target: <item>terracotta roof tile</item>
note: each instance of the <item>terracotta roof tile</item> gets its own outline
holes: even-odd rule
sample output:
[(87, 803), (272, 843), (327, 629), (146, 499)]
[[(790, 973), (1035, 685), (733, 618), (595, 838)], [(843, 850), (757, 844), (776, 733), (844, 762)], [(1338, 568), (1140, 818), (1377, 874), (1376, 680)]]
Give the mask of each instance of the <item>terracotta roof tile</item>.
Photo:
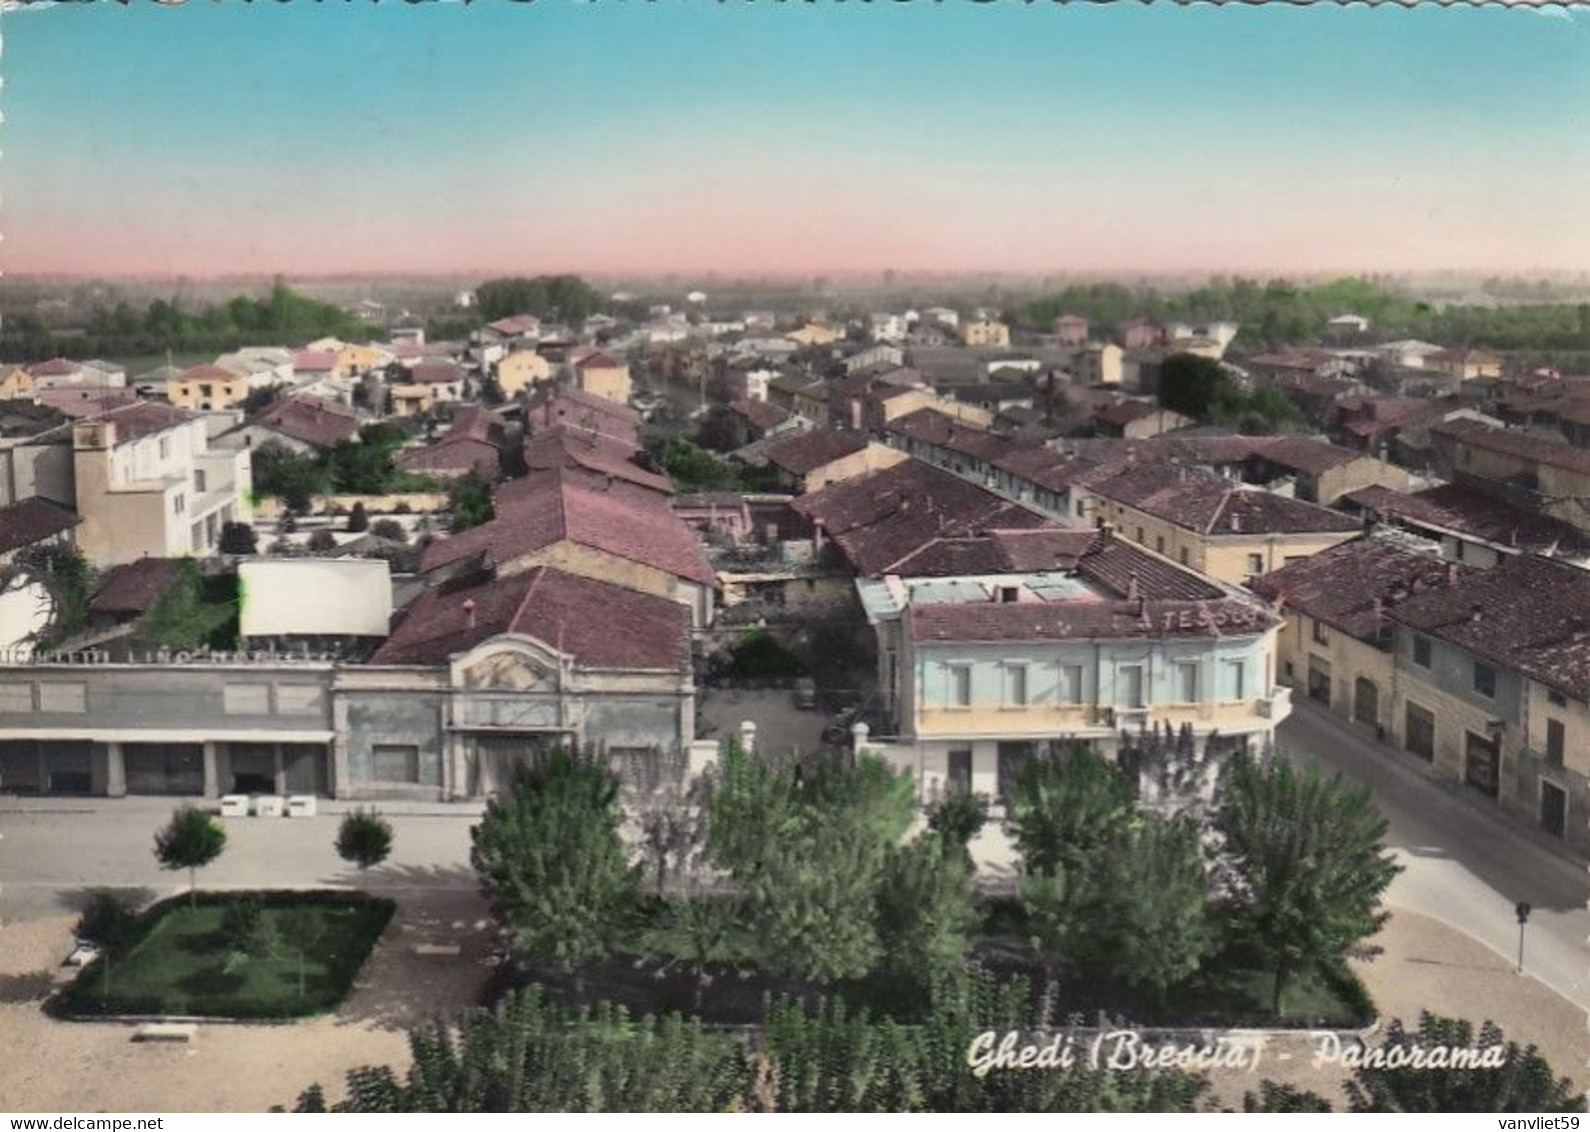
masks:
[(181, 567), (181, 559), (148, 557), (114, 567), (106, 572), (89, 606), (90, 612), (106, 614), (140, 614), (149, 610), (175, 581)]
[(30, 497), (14, 504), (0, 508), (0, 553), (9, 553), (34, 544), (73, 528), (81, 522), (76, 513), (39, 497)]

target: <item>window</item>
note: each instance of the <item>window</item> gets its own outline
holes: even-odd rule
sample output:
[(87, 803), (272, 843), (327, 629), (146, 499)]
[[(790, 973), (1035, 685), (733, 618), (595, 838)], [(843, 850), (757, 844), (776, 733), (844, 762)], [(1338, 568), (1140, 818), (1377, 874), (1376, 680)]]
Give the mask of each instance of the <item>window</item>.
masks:
[(1554, 706), (1566, 706), (1566, 696), (1562, 693), (1554, 689), (1547, 689), (1546, 696), (1548, 703)]
[(1404, 746), (1407, 750), (1431, 761), (1434, 757), (1436, 729), (1434, 715), (1428, 710), (1410, 702), (1406, 705)]
[(972, 673), (969, 665), (958, 664), (948, 666), (948, 700), (952, 707), (971, 707)]
[(31, 683), (11, 683), (0, 685), (0, 712), (9, 713), (33, 711), (33, 687)]
[(372, 751), (372, 774), (375, 782), (419, 783), (419, 751), (416, 745), (388, 745), (376, 744)]
[(1227, 683), (1230, 699), (1239, 701), (1247, 699), (1246, 674), (1246, 664), (1241, 660), (1227, 661), (1228, 682)]
[(999, 590), (999, 599), (1001, 603), (1013, 603), (1017, 601), (1019, 596), (1019, 587), (1011, 586), (1002, 586)]
[(1016, 707), (1025, 707), (1028, 703), (1028, 670), (1025, 664), (1006, 664), (1005, 671), (1005, 706)]
[(1480, 662), (1473, 662), (1473, 690), (1486, 698), (1494, 698), (1496, 694), (1496, 671), (1490, 666)]
[(1145, 540), (1145, 532), (1143, 527), (1140, 526), (1136, 528), (1136, 541), (1140, 544), (1144, 544)]
[(86, 711), (86, 685), (82, 683), (47, 682), (39, 685), (39, 712), (81, 713)]
[(223, 711), (227, 714), (269, 714), (269, 684), (226, 684), (223, 690)]
[(1162, 536), (1156, 536), (1156, 551), (1159, 553), (1163, 553), (1165, 548), (1164, 537)]
[(1548, 719), (1546, 726), (1546, 758), (1549, 763), (1560, 766), (1563, 762), (1565, 751), (1565, 726), (1560, 720)]
[(1455, 543), (1455, 557), (1457, 561), (1462, 562), (1465, 560), (1465, 543), (1460, 540)]
[(1250, 553), (1247, 557), (1247, 571), (1250, 576), (1256, 576), (1264, 573), (1264, 562), (1263, 555), (1258, 553)]
[(276, 708), (278, 712), (289, 714), (316, 714), (322, 709), (323, 703), (322, 689), (318, 685), (304, 684), (276, 684)]
[(170, 442), (169, 438), (161, 437), (158, 443), (159, 458), (162, 460), (168, 459), (170, 455)]
[(1432, 661), (1432, 648), (1430, 639), (1420, 636), (1414, 636), (1412, 646), (1413, 663), (1423, 668), (1430, 669)]
[(1183, 703), (1194, 703), (1198, 701), (1198, 664), (1190, 662), (1180, 662), (1176, 664), (1175, 683), (1177, 701)]
[(1190, 565), (1190, 557), (1188, 548), (1182, 547), (1179, 554), (1180, 562), (1184, 567)]
[(1117, 703), (1122, 706), (1132, 708), (1144, 707), (1143, 667), (1139, 665), (1122, 665), (1118, 671)]
[(185, 509), (185, 498), (183, 494), (179, 492), (174, 495), (173, 500), (173, 514), (181, 514)]
[(1060, 667), (1060, 696), (1063, 703), (1077, 705), (1083, 703), (1083, 670), (1081, 665), (1065, 664)]
[(1315, 643), (1325, 645), (1329, 643), (1329, 635), (1326, 626), (1315, 618), (1312, 622), (1312, 638)]
[(206, 490), (206, 473), (202, 470), (194, 470), (194, 489), (197, 494), (203, 494)]

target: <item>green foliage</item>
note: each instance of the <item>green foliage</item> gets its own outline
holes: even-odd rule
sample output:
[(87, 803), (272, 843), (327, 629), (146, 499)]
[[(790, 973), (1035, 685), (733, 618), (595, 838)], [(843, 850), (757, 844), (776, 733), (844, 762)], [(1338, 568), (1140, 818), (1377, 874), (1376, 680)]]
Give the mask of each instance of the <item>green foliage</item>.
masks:
[(168, 825), (156, 833), (154, 852), (161, 867), (170, 870), (188, 869), (190, 876), (190, 903), (196, 894), (196, 870), (209, 864), (221, 854), (226, 844), (226, 832), (208, 813), (193, 806), (182, 806), (175, 811)]
[[(152, 300), (141, 312), (125, 302), (95, 305), (81, 328), (85, 333), (73, 340), (78, 356), (119, 358), (160, 355), (166, 353), (213, 355), (251, 345), (289, 346), (327, 336), (356, 341), (369, 339), (372, 328), (330, 304), (311, 299), (278, 282), (262, 299), (241, 295), (198, 311), (186, 311), (177, 298)], [(0, 332), (0, 354), (23, 361), (43, 360), (58, 352), (58, 344), (36, 315), (7, 316)]]
[[(1046, 330), (1060, 313), (1079, 312), (1102, 330), (1139, 316), (1159, 320), (1182, 319), (1195, 322), (1221, 319), (1241, 322), (1238, 345), (1251, 348), (1317, 340), (1329, 319), (1350, 312), (1372, 319), (1376, 333), (1389, 339), (1412, 337), (1460, 346), (1476, 346), (1499, 350), (1590, 351), (1590, 318), (1581, 313), (1582, 303), (1540, 301), (1551, 296), (1530, 290), (1506, 293), (1508, 299), (1534, 301), (1504, 305), (1431, 304), (1391, 290), (1372, 279), (1344, 278), (1313, 286), (1295, 286), (1283, 280), (1216, 279), (1201, 288), (1177, 295), (1107, 283), (1074, 286), (1028, 303), (1020, 313), (1027, 324)], [(1492, 293), (1507, 291), (1497, 282)]]
[(275, 918), (266, 917), (264, 904), (254, 896), (243, 896), (225, 906), (222, 915), (220, 933), (224, 948), (234, 955), (246, 960), (267, 957), (279, 947)]
[(1230, 397), (1233, 391), (1230, 379), (1218, 361), (1189, 353), (1177, 353), (1166, 358), (1162, 364), (1158, 400), (1163, 407), (1193, 418), (1204, 419), (1212, 415), (1220, 399)]
[(493, 519), (495, 515), (490, 486), (484, 479), (472, 471), (451, 481), (447, 490), (448, 506), (451, 517), (449, 531), (455, 534), (483, 524)]
[[(975, 977), (935, 990), (927, 1024), (904, 1025), (852, 1010), (841, 1000), (828, 1000), (813, 1012), (785, 1000), (772, 1005), (764, 1033), (748, 1046), (673, 1016), (635, 1020), (608, 1003), (584, 1015), (550, 1004), (535, 988), (512, 994), (491, 1011), (475, 1011), (455, 1026), (430, 1024), (411, 1033), (412, 1066), (401, 1082), (390, 1068), (365, 1068), (348, 1074), (348, 1099), (335, 1107), (347, 1112), (781, 1111), (786, 1112), (929, 1112), (1190, 1111), (1207, 1086), (1204, 1078), (1190, 1074), (1094, 1071), (973, 1073), (965, 1058), (973, 1039), (985, 1029), (1031, 1027), (1024, 986), (1002, 988)], [(324, 1093), (317, 1085), (301, 1094), (297, 1111), (323, 1111)]]
[(251, 418), (263, 412), (277, 402), (287, 392), (287, 387), (280, 384), (273, 384), (268, 386), (250, 389), (243, 400), (241, 408), (245, 418)]
[(724, 752), (708, 804), (707, 850), (716, 864), (732, 873), (745, 895), (747, 921), (755, 924), (758, 961), (768, 971), (828, 980), (862, 976), (872, 970), (881, 956), (874, 901), (884, 874), (888, 851), (907, 827), (914, 813), (909, 776), (896, 774), (878, 759), (865, 757), (852, 769), (832, 759), (799, 776), (730, 745)]
[(476, 289), (477, 308), (483, 322), (529, 313), (547, 320), (576, 323), (607, 309), (607, 299), (576, 275), (539, 275), (532, 278), (518, 277), (496, 278), (483, 282)]
[(1425, 1013), (1421, 1015), (1417, 1031), (1407, 1031), (1400, 1020), (1391, 1021), (1380, 1049), (1486, 1049), (1497, 1045), (1505, 1051), (1501, 1067), (1357, 1066), (1347, 1088), (1350, 1110), (1361, 1113), (1446, 1113), (1469, 1112), (1502, 1113), (1571, 1113), (1587, 1111), (1584, 1097), (1567, 1078), (1559, 1078), (1534, 1045), (1522, 1049), (1489, 1020), (1476, 1032), (1470, 1022)]
[(324, 553), (336, 550), (337, 542), (333, 533), (327, 529), (319, 529), (312, 533), (306, 543), (306, 548), (312, 553)]
[(383, 518), (371, 523), (370, 534), (389, 541), (400, 543), (407, 543), (409, 534), (401, 523), (393, 519)]
[(324, 470), (316, 461), (298, 453), (277, 440), (267, 440), (252, 450), (252, 479), (254, 491), (260, 496), (278, 498), (289, 512), (304, 514), (311, 508), (315, 496), (325, 493), (330, 485)]
[(370, 521), (363, 501), (355, 501), (347, 519), (345, 529), (349, 533), (362, 533), (369, 529)]
[(929, 806), (927, 814), (928, 827), (948, 843), (960, 847), (970, 862), (969, 844), (980, 834), (988, 819), (990, 804), (987, 796), (955, 791)]
[(230, 521), (223, 524), (219, 540), (219, 552), (226, 555), (251, 555), (256, 553), (258, 542), (256, 532), (249, 523)]
[(174, 581), (139, 623), (138, 636), (148, 647), (195, 650), (205, 647), (227, 649), (236, 646), (239, 629), (240, 593), (237, 575), (230, 573), (204, 575), (194, 560), (186, 559), (179, 564)]
[(381, 863), (390, 854), (393, 838), (393, 827), (377, 811), (358, 808), (346, 814), (340, 826), (335, 845), (338, 855), (344, 860), (356, 865), (361, 871)]
[(1060, 759), (1033, 758), (1021, 771), (1009, 807), (1008, 823), (1027, 872), (1040, 874), (1079, 867), (1110, 842), (1136, 817), (1133, 785), (1116, 769), (1089, 748), (1077, 744)]
[(493, 900), (497, 913), (521, 947), (533, 954), (572, 966), (604, 957), (618, 943), (623, 925), (637, 902), (638, 878), (619, 833), (622, 818), (616, 781), (606, 770), (558, 750), (539, 765), (519, 764), (507, 796), (491, 800), (481, 823), (472, 829), (472, 863)]
[(674, 436), (666, 436), (651, 439), (647, 445), (648, 452), (672, 479), (678, 491), (733, 491), (742, 489), (740, 480), (729, 466), (710, 452), (689, 441)]
[(1327, 1113), (1333, 1110), (1328, 1101), (1314, 1092), (1300, 1089), (1295, 1086), (1266, 1079), (1261, 1082), (1258, 1093), (1249, 1092), (1244, 1094), (1242, 1112), (1247, 1113)]
[(1259, 761), (1239, 752), (1226, 767), (1218, 819), (1248, 897), (1233, 907), (1233, 934), (1267, 958), (1274, 972), (1274, 1008), (1278, 1013), (1286, 984), (1297, 971), (1317, 969), (1377, 930), (1387, 915), (1379, 910), (1379, 898), (1399, 870), (1383, 846), (1386, 826), (1367, 789), (1349, 786), (1339, 776), (1325, 781), (1314, 767), (1302, 772), (1280, 757)]
[(934, 975), (959, 973), (979, 919), (971, 870), (959, 846), (931, 834), (919, 837), (907, 846), (890, 848), (877, 898), (877, 922), (885, 969), (908, 979), (924, 983)]
[(17, 554), (14, 563), (16, 572), (26, 578), (39, 583), (50, 596), (53, 606), (49, 623), (37, 634), (35, 643), (41, 650), (57, 647), (86, 628), (92, 576), (88, 563), (75, 547), (51, 543), (26, 548)]
[(98, 888), (87, 891), (84, 908), (74, 930), (74, 937), (88, 941), (107, 951), (118, 952), (132, 943), (137, 936), (138, 926), (137, 916), (124, 900), (110, 889)]
[(734, 646), (730, 656), (728, 671), (732, 676), (742, 678), (785, 677), (802, 675), (804, 667), (796, 655), (777, 641), (765, 628), (757, 627), (744, 632)]
[[(394, 912), (393, 902), (347, 891), (282, 891), (250, 893), (209, 893), (163, 901), (138, 916), (127, 941), (91, 964), (63, 991), (57, 1004), (66, 1016), (134, 1015), (198, 1015), (237, 1018), (292, 1018), (327, 1010), (343, 999)], [(234, 949), (224, 926), (231, 908), (241, 902), (260, 907), (259, 943), (270, 945), (250, 955)], [(111, 959), (117, 969), (114, 984), (107, 978)]]

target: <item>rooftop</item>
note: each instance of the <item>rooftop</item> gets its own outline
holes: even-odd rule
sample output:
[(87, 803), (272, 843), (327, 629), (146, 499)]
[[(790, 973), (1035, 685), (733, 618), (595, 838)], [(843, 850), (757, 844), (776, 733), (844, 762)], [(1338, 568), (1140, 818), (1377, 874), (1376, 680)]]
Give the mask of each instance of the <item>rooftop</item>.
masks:
[(269, 430), (318, 448), (329, 449), (356, 436), (358, 431), (358, 417), (353, 410), (333, 401), (308, 395), (296, 395), (279, 400), (258, 417), (255, 423)]
[(1364, 537), (1337, 545), (1256, 579), (1251, 588), (1287, 609), (1295, 609), (1357, 639), (1372, 642), (1388, 627), (1386, 612), (1398, 603), (1415, 595), (1453, 585), (1467, 571), (1459, 565), (1442, 561), (1435, 547), (1419, 551), (1385, 538)]
[(572, 658), (575, 664), (585, 668), (689, 670), (690, 664), (690, 612), (682, 603), (545, 567), (539, 567), (465, 588), (430, 589), (416, 600), (394, 632), (373, 655), (371, 663), (379, 665), (435, 665), (503, 633), (526, 635)]
[(838, 459), (863, 451), (869, 445), (867, 436), (860, 432), (817, 429), (778, 440), (765, 448), (765, 457), (772, 464), (795, 475), (804, 475)]
[(10, 553), (72, 529), (81, 522), (76, 513), (39, 497), (31, 497), (0, 509), (0, 553)]
[(90, 613), (123, 615), (144, 613), (153, 606), (177, 578), (182, 563), (179, 559), (148, 557), (116, 566), (105, 572), (99, 588), (89, 603)]
[(1590, 537), (1566, 522), (1506, 503), (1477, 489), (1460, 484), (1448, 484), (1409, 494), (1380, 486), (1371, 486), (1346, 494), (1343, 499), (1384, 518), (1454, 531), (1497, 545), (1548, 555), (1580, 556), (1590, 554)]
[(1200, 533), (1218, 535), (1356, 531), (1360, 525), (1354, 517), (1302, 501), (1243, 486), (1207, 469), (1160, 461), (1146, 461), (1092, 485), (1092, 490), (1101, 497)]

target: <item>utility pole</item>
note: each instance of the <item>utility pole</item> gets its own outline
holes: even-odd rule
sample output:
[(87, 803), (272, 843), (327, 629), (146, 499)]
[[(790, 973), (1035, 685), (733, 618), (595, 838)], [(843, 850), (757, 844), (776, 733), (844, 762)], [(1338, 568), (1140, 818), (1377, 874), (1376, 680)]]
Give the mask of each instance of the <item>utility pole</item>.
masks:
[(1525, 926), (1532, 911), (1530, 903), (1525, 902), (1519, 902), (1514, 909), (1519, 927), (1519, 937), (1517, 967), (1517, 973), (1521, 975), (1524, 971), (1524, 956)]

